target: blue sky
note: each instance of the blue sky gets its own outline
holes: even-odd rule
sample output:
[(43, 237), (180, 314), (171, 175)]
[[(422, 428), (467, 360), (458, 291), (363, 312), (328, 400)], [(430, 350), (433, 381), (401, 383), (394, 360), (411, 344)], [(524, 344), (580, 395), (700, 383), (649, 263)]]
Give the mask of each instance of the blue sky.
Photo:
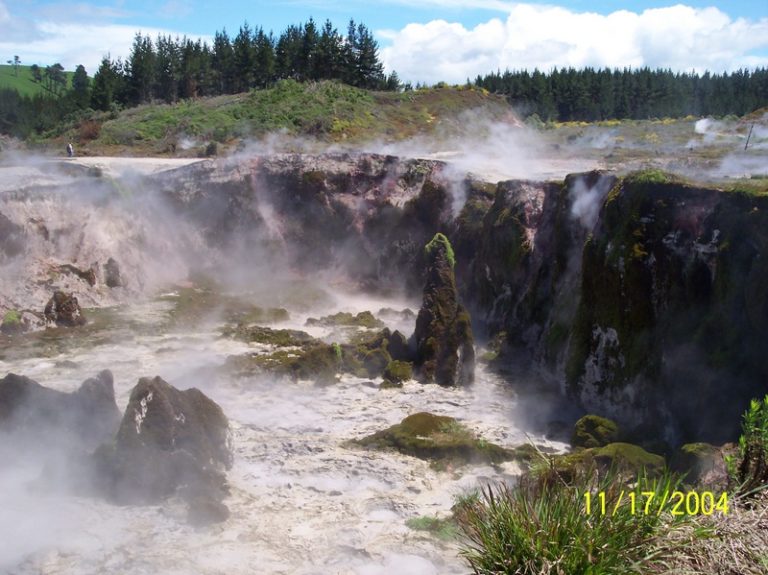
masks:
[(376, 34), (387, 69), (395, 69), (405, 80), (434, 82), (444, 80), (454, 83), (497, 68), (531, 68), (550, 69), (554, 66), (660, 66), (683, 70), (724, 70), (768, 65), (768, 0), (699, 1), (695, 0), (613, 2), (605, 0), (567, 0), (512, 2), (505, 0), (380, 0), (376, 3), (359, 1), (271, 0), (256, 2), (229, 0), (94, 1), (0, 0), (0, 55), (4, 61), (18, 53), (23, 63), (44, 65), (59, 61), (69, 70), (81, 62), (93, 74), (102, 55), (126, 56), (134, 33), (140, 30), (153, 36), (159, 32), (207, 38), (225, 27), (232, 36), (243, 22), (280, 33), (288, 24), (304, 22), (311, 16), (319, 22), (329, 19), (342, 31), (350, 17), (366, 24)]

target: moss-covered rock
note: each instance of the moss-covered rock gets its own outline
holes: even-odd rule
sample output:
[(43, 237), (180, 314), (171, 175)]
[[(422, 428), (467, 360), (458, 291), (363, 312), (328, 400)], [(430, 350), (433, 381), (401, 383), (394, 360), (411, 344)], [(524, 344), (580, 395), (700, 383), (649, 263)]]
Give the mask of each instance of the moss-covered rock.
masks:
[(306, 322), (307, 326), (333, 327), (339, 326), (359, 327), (368, 328), (380, 328), (384, 327), (384, 323), (380, 320), (376, 319), (370, 311), (364, 311), (354, 315), (348, 312), (341, 312), (320, 318), (309, 318)]
[(616, 442), (604, 446), (578, 450), (569, 454), (552, 456), (553, 467), (567, 482), (575, 477), (580, 471), (594, 467), (602, 471), (612, 468), (625, 475), (636, 476), (641, 473), (652, 475), (660, 473), (665, 467), (665, 460), (662, 456), (650, 453), (639, 446), (627, 443)]
[(633, 471), (644, 470), (651, 475), (662, 471), (665, 465), (665, 461), (662, 456), (650, 453), (639, 446), (627, 443), (615, 442), (598, 448), (594, 448), (593, 455), (598, 463), (606, 467), (613, 465), (623, 469)]
[(412, 379), (412, 364), (408, 362), (393, 360), (386, 367), (383, 374), (384, 381), (394, 384), (401, 384), (406, 381)]
[(477, 437), (477, 436), (454, 418), (421, 412), (406, 417), (402, 422), (382, 431), (378, 432), (352, 443), (361, 446), (382, 449), (393, 449), (405, 454), (428, 460), (441, 460), (459, 463), (482, 462), (496, 463), (512, 459), (514, 455), (511, 451)]
[(471, 321), (468, 313), (460, 303), (455, 281), (450, 243), (439, 233), (428, 245), (427, 256), (427, 277), (423, 292), (423, 302), (418, 314), (413, 339), (416, 350), (415, 365), (418, 378), (423, 382), (430, 383), (434, 382), (444, 386), (465, 385), (473, 383), (475, 358)]
[(602, 447), (615, 442), (619, 441), (621, 435), (618, 425), (609, 419), (594, 415), (586, 415), (579, 419), (574, 426), (571, 443), (574, 448), (585, 448)]

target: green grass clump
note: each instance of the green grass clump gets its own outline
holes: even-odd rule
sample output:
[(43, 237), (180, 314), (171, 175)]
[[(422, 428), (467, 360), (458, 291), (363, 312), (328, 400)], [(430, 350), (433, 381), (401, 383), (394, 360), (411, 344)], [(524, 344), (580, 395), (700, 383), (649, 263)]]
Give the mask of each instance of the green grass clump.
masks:
[(428, 256), (436, 249), (440, 246), (444, 248), (448, 262), (453, 268), (455, 265), (455, 254), (448, 238), (444, 234), (437, 232), (431, 241), (426, 244), (425, 249), (425, 254)]
[[(570, 484), (550, 475), (525, 475), (515, 487), (504, 485), (484, 487), (479, 498), (456, 507), (455, 513), (460, 529), (466, 538), (461, 553), (476, 574), (555, 575), (600, 575), (644, 573), (661, 564), (674, 545), (665, 538), (671, 529), (691, 521), (683, 516), (674, 517), (666, 513), (644, 513), (644, 492), (652, 492), (659, 502), (665, 492), (671, 493), (680, 487), (680, 477), (667, 471), (653, 480), (642, 475), (634, 485), (627, 486), (616, 470), (598, 476), (593, 468), (582, 473)], [(633, 511), (628, 503), (629, 493), (633, 493), (638, 503)], [(606, 514), (602, 512), (597, 496), (604, 492)], [(592, 496), (590, 514), (586, 512), (586, 492)]]

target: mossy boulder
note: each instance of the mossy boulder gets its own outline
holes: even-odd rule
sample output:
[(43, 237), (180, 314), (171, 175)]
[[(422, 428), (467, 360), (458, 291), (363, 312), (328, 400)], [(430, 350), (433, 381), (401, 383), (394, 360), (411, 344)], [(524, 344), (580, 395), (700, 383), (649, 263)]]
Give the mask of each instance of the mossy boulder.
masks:
[(412, 363), (394, 360), (389, 362), (384, 371), (383, 376), (384, 381), (393, 384), (401, 386), (403, 382), (412, 379), (413, 375), (412, 370)]
[(619, 442), (615, 442), (598, 448), (594, 448), (593, 455), (598, 463), (606, 467), (613, 465), (623, 469), (632, 471), (645, 470), (646, 473), (653, 474), (661, 472), (665, 466), (665, 460), (662, 456), (650, 453), (639, 446), (632, 444)]
[(423, 293), (423, 301), (417, 317), (415, 330), (412, 338), (416, 351), (414, 364), (418, 378), (425, 383), (437, 383), (444, 386), (465, 385), (472, 383), (474, 376), (475, 356), (470, 316), (460, 303), (456, 285), (453, 267), (455, 263), (453, 252), (447, 239), (438, 233), (428, 245), (425, 254), (427, 261), (427, 275)]
[(341, 326), (370, 328), (380, 328), (384, 327), (384, 323), (376, 318), (370, 311), (364, 311), (354, 315), (348, 312), (341, 312), (320, 318), (309, 318), (306, 322), (306, 326), (334, 327)]
[(692, 485), (708, 484), (722, 480), (727, 480), (727, 476), (724, 459), (720, 448), (708, 443), (699, 442), (686, 444), (679, 447), (671, 458), (670, 467), (672, 471), (684, 474), (684, 480)]
[(426, 412), (420, 412), (407, 417), (398, 424), (359, 440), (352, 442), (357, 445), (379, 449), (393, 449), (401, 453), (428, 460), (461, 463), (496, 463), (512, 459), (515, 454), (511, 451), (477, 437), (475, 434), (455, 419), (447, 416), (441, 416)]
[(602, 447), (619, 440), (621, 436), (619, 428), (617, 424), (609, 419), (594, 415), (586, 415), (579, 419), (575, 424), (572, 436), (571, 443), (574, 448), (587, 448)]

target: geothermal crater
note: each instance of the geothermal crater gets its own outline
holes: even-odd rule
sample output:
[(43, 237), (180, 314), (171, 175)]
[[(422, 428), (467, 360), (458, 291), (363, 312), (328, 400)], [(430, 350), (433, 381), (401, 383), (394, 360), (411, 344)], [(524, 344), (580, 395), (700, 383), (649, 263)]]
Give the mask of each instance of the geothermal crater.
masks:
[[(104, 159), (100, 169), (42, 162), (4, 172), (0, 211), (0, 376), (0, 404), (3, 468), (0, 472), (0, 570), (16, 573), (463, 573), (456, 545), (408, 528), (409, 518), (449, 516), (454, 499), (487, 482), (513, 479), (525, 464), (520, 447), (532, 443), (549, 452), (565, 450), (572, 423), (586, 411), (615, 419), (645, 447), (730, 439), (748, 400), (759, 394), (768, 371), (766, 284), (767, 198), (694, 186), (654, 170), (622, 177), (597, 171), (568, 175), (563, 181), (482, 181), (440, 161), (348, 152), (344, 154), (243, 156), (178, 165), (132, 163), (130, 173)], [(78, 400), (82, 388), (101, 399), (91, 415)], [(82, 418), (98, 424), (99, 436), (83, 435)], [(78, 417), (48, 418), (45, 413), (70, 408)], [(35, 393), (10, 395), (8, 382)]]

